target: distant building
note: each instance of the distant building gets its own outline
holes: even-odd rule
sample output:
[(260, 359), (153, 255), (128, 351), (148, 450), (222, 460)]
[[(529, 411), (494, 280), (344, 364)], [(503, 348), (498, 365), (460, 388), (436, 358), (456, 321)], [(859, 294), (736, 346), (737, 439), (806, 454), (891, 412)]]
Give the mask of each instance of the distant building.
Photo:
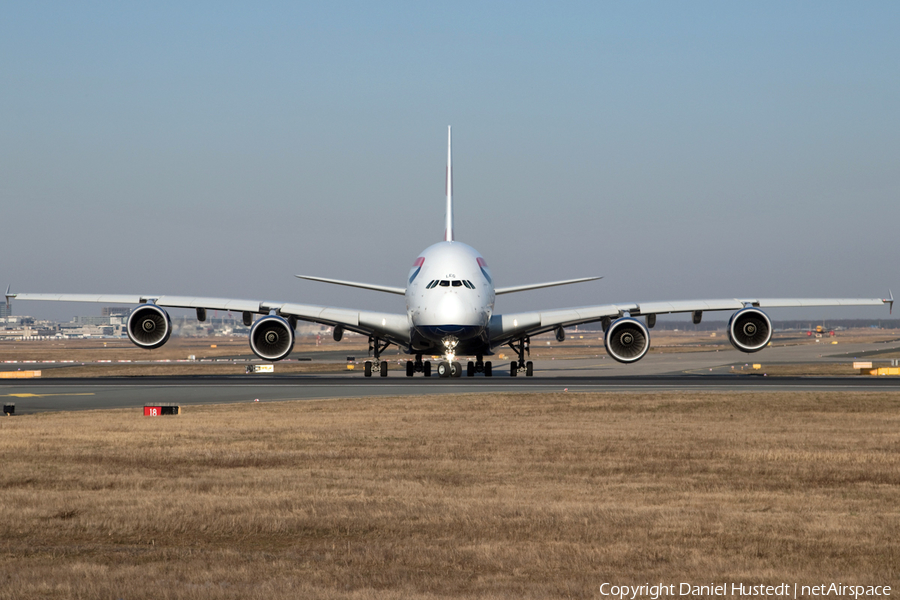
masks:
[(7, 326), (12, 326), (33, 325), (35, 322), (34, 318), (29, 316), (10, 316), (4, 318), (4, 322), (5, 322)]
[(0, 318), (5, 318), (11, 316), (12, 312), (11, 305), (6, 305), (8, 304), (4, 302), (0, 304)]
[(75, 316), (71, 322), (79, 326), (106, 326), (110, 325), (110, 316)]
[(102, 307), (101, 315), (105, 317), (128, 317), (130, 314), (132, 309), (128, 307)]

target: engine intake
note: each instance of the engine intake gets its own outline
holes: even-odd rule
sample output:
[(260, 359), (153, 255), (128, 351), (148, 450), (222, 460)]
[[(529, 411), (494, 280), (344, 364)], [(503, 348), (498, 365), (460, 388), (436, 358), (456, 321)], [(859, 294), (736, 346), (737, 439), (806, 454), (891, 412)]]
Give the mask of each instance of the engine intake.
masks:
[(259, 357), (265, 360), (274, 361), (282, 360), (292, 352), (295, 340), (293, 330), (287, 320), (279, 316), (271, 315), (258, 319), (252, 326), (249, 338), (252, 351)]
[(621, 363), (631, 363), (642, 359), (649, 349), (650, 336), (648, 330), (643, 323), (634, 318), (626, 317), (618, 319), (611, 323), (606, 332), (605, 339), (606, 350), (612, 358)]
[(172, 327), (170, 318), (167, 312), (158, 306), (151, 304), (145, 304), (137, 307), (129, 316), (126, 327), (128, 337), (136, 345), (142, 348), (149, 349), (157, 348), (165, 344), (171, 335)]
[(772, 325), (766, 314), (757, 308), (748, 307), (734, 313), (729, 321), (728, 328), (729, 341), (737, 349), (746, 353), (756, 352), (764, 348), (772, 338)]

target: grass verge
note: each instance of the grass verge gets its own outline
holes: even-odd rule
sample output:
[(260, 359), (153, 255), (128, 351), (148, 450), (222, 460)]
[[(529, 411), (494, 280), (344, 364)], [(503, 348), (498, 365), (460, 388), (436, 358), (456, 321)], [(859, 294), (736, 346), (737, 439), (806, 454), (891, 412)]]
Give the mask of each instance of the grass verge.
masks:
[(476, 395), (359, 399), (190, 407), (179, 417), (144, 418), (139, 410), (41, 414), (0, 420), (0, 506), (1, 598), (594, 598), (603, 582), (627, 583), (837, 581), (899, 586), (900, 394), (848, 393), (568, 393)]

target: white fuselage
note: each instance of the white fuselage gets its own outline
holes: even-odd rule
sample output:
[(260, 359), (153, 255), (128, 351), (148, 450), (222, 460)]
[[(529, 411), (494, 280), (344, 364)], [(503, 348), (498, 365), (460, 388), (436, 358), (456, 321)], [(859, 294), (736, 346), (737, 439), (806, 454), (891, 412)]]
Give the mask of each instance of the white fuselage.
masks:
[(420, 253), (408, 275), (406, 295), (406, 305), (412, 330), (414, 350), (438, 353), (469, 351), (474, 354), (489, 353), (488, 327), (494, 306), (495, 294), (490, 272), (482, 256), (473, 248), (461, 242), (445, 241), (432, 245)]

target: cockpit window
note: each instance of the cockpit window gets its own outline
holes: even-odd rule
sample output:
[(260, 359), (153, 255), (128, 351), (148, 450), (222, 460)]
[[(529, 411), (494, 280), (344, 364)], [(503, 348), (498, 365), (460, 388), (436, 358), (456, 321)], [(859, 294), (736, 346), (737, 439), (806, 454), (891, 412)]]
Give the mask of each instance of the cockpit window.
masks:
[(445, 287), (461, 287), (463, 286), (469, 289), (476, 289), (474, 284), (469, 280), (432, 280), (426, 285), (426, 289), (432, 289), (438, 286)]

